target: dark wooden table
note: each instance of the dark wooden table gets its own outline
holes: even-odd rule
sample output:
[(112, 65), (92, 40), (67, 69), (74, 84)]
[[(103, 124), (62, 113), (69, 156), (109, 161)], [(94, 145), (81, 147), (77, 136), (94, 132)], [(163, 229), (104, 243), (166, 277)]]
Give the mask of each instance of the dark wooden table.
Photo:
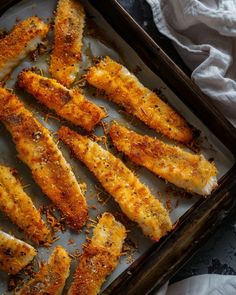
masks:
[[(218, 230), (214, 233), (208, 241), (198, 252), (172, 279), (173, 282), (195, 275), (210, 273), (236, 275), (236, 215), (228, 217)], [(145, 0), (118, 0), (120, 3), (134, 18), (158, 43), (162, 48), (186, 73), (190, 75), (189, 71), (186, 67), (182, 66), (180, 57), (171, 49), (170, 42), (158, 32), (153, 21), (151, 9)]]

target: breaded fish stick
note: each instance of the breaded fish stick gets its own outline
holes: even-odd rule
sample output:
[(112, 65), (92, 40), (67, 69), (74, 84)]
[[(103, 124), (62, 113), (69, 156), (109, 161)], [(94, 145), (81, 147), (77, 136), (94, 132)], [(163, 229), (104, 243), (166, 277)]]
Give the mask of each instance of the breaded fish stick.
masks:
[(0, 268), (8, 273), (12, 274), (16, 274), (17, 273), (32, 261), (35, 256), (37, 252), (36, 251), (33, 247), (26, 243), (7, 234), (2, 231), (0, 231)]
[(54, 32), (54, 46), (51, 57), (51, 61), (50, 65), (49, 70), (52, 76), (65, 86), (69, 87), (74, 81), (79, 70), (79, 64), (82, 58), (82, 39), (83, 31), (85, 20), (85, 15), (84, 10), (79, 1), (73, 0), (59, 0), (57, 10), (55, 21)]
[(42, 21), (42, 20), (37, 17), (31, 17), (14, 26), (12, 32), (2, 39), (0, 41), (0, 81), (13, 70), (12, 69), (18, 65), (30, 52), (34, 51), (37, 47), (47, 35), (49, 30), (49, 26)]
[(99, 293), (100, 289), (106, 278), (116, 268), (122, 251), (122, 247), (124, 240), (126, 237), (126, 231), (123, 225), (119, 222), (109, 213), (104, 213), (100, 219), (94, 230), (92, 239), (85, 247), (84, 252), (79, 259), (79, 264), (74, 275), (74, 279), (67, 295), (95, 295)]
[(58, 295), (62, 294), (66, 279), (68, 278), (69, 274), (70, 263), (71, 261), (68, 254), (64, 248), (60, 246), (57, 246), (50, 257), (48, 263), (43, 265), (33, 278), (27, 283), (18, 291), (14, 294), (19, 295)]
[(169, 231), (171, 230), (172, 226), (167, 210), (163, 206), (151, 193), (147, 187), (139, 181), (137, 177), (126, 167), (122, 161), (114, 156), (108, 151), (104, 149), (95, 142), (91, 141), (88, 137), (82, 136), (76, 133), (68, 128), (63, 126), (59, 130), (59, 138), (68, 145), (76, 157), (78, 157), (89, 169), (97, 178), (110, 195), (111, 195), (120, 206), (122, 211), (133, 221), (137, 222), (142, 229), (144, 234), (157, 241)]
[(38, 122), (28, 110), (24, 106), (17, 97), (17, 96), (3, 88), (0, 88), (0, 119), (5, 125), (10, 132), (16, 145), (19, 157), (22, 161), (26, 163), (31, 170), (33, 177), (43, 191), (52, 201), (61, 212), (67, 225), (73, 229), (78, 230), (83, 226), (87, 219), (87, 206), (85, 198), (81, 191), (80, 187), (69, 165), (64, 158), (61, 152), (53, 140), (48, 129)]
[(5, 166), (0, 165), (0, 210), (9, 217), (11, 221), (21, 228), (28, 238), (32, 240), (36, 245), (46, 243), (50, 235), (50, 230), (46, 225), (41, 217), (39, 211), (35, 207), (30, 197), (25, 193), (21, 184), (19, 180), (15, 177), (16, 173), (16, 170)]
[(133, 161), (137, 164), (145, 167), (157, 175), (179, 187), (183, 188), (190, 192), (194, 192), (201, 195), (209, 195), (213, 189), (217, 186), (217, 180), (216, 178), (217, 170), (214, 164), (209, 162), (201, 155), (196, 155), (185, 151), (178, 147), (169, 145), (157, 139), (147, 136), (143, 136), (129, 130), (124, 127), (117, 124), (113, 124), (110, 130), (110, 136), (116, 148), (120, 151), (124, 153)]
[(44, 104), (49, 108), (55, 111), (59, 115), (69, 121), (78, 126), (80, 126), (89, 131), (93, 130), (95, 125), (99, 123), (101, 119), (105, 117), (106, 113), (100, 108), (86, 99), (79, 91), (78, 89), (74, 89), (70, 90), (65, 87), (57, 82), (56, 80), (43, 77), (31, 71), (26, 70), (26, 71), (21, 72), (18, 78), (18, 82), (19, 86), (23, 88), (28, 92), (36, 97), (40, 102)]
[(141, 120), (147, 125), (157, 131), (170, 138), (180, 142), (187, 143), (192, 140), (192, 132), (186, 121), (169, 106), (160, 99), (157, 94), (143, 86), (134, 75), (129, 72), (125, 67), (108, 57), (106, 57), (94, 66), (90, 68), (86, 76), (89, 83), (100, 90), (105, 92), (107, 98), (114, 102), (123, 106), (127, 112), (134, 115)]

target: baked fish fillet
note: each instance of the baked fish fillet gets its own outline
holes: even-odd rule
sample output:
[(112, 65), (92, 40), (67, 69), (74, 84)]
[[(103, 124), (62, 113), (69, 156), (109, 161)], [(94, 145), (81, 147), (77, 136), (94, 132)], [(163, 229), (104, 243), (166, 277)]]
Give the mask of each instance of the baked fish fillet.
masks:
[(129, 72), (125, 67), (108, 57), (106, 57), (88, 70), (86, 77), (88, 82), (92, 85), (105, 93), (107, 98), (114, 102), (123, 106), (127, 112), (133, 114), (141, 120), (147, 125), (157, 131), (170, 138), (180, 142), (186, 143), (190, 142), (193, 138), (191, 129), (183, 118), (179, 115), (168, 105), (159, 98), (157, 94), (143, 86), (134, 75)]
[(138, 223), (145, 235), (149, 236), (153, 240), (158, 240), (169, 231), (171, 230), (172, 226), (167, 210), (163, 206), (151, 193), (147, 187), (139, 181), (137, 177), (127, 168), (121, 160), (112, 155), (109, 151), (105, 150), (95, 142), (91, 141), (88, 137), (82, 136), (76, 133), (68, 128), (63, 126), (59, 131), (59, 138), (68, 145), (76, 157), (78, 157), (89, 169), (97, 178), (110, 195), (112, 195), (115, 200), (120, 206), (122, 211), (132, 220)]
[(31, 71), (26, 70), (21, 72), (18, 78), (18, 82), (19, 86), (23, 88), (28, 92), (36, 97), (40, 102), (44, 104), (49, 108), (55, 111), (57, 114), (76, 125), (82, 127), (88, 131), (94, 130), (95, 125), (99, 123), (101, 119), (105, 117), (106, 113), (100, 108), (94, 104), (90, 102), (76, 89), (69, 90), (65, 87), (57, 82), (56, 80), (43, 77)]
[(33, 16), (15, 25), (12, 31), (2, 39), (0, 41), (0, 81), (13, 70), (13, 68), (17, 66), (30, 52), (34, 51), (37, 47), (47, 35), (49, 30), (49, 26), (42, 21), (42, 20), (37, 17)]
[(84, 252), (79, 259), (79, 264), (74, 275), (74, 279), (67, 295), (95, 295), (99, 293), (100, 289), (106, 278), (117, 266), (122, 251), (122, 247), (124, 240), (126, 237), (126, 231), (124, 226), (119, 222), (109, 213), (104, 213), (100, 219), (94, 230), (92, 239), (85, 247)]
[(17, 96), (3, 88), (0, 88), (0, 119), (5, 125), (10, 132), (16, 145), (20, 159), (28, 165), (32, 172), (33, 177), (43, 191), (52, 201), (61, 212), (68, 226), (74, 229), (78, 230), (83, 226), (87, 219), (87, 206), (85, 198), (81, 191), (80, 187), (69, 165), (64, 158), (61, 152), (53, 140), (48, 129), (47, 129), (33, 117), (30, 111), (28, 111), (17, 97)]
[(18, 239), (17, 239), (10, 235), (2, 231), (0, 231), (0, 268), (8, 273), (13, 274), (13, 275), (17, 273), (23, 268), (31, 262), (37, 253), (35, 249), (33, 247), (26, 243)]
[(54, 32), (54, 47), (51, 56), (51, 60), (49, 70), (52, 76), (65, 86), (69, 87), (74, 81), (79, 70), (79, 64), (82, 58), (82, 40), (83, 30), (85, 22), (85, 15), (84, 10), (79, 1), (73, 0), (59, 0), (57, 10), (55, 21)]
[(26, 235), (30, 239), (36, 244), (41, 244), (46, 243), (50, 235), (50, 231), (42, 219), (40, 213), (35, 207), (30, 197), (25, 193), (19, 180), (15, 177), (16, 173), (16, 170), (5, 166), (0, 165), (0, 209), (4, 214), (8, 216), (10, 220), (18, 226)]
[(217, 170), (214, 164), (206, 160), (203, 155), (196, 155), (185, 151), (178, 147), (169, 145), (159, 140), (147, 136), (143, 136), (129, 130), (124, 127), (117, 124), (113, 124), (110, 130), (111, 139), (118, 150), (124, 153), (133, 161), (137, 164), (145, 167), (157, 175), (179, 187), (186, 189), (187, 191), (196, 193), (202, 195), (209, 195), (213, 189), (217, 186), (217, 180), (216, 178)]
[(27, 283), (18, 291), (14, 294), (19, 295), (58, 295), (62, 294), (66, 279), (68, 278), (69, 274), (70, 263), (71, 261), (68, 254), (64, 248), (60, 246), (57, 246), (50, 257), (48, 263), (43, 265), (33, 278)]

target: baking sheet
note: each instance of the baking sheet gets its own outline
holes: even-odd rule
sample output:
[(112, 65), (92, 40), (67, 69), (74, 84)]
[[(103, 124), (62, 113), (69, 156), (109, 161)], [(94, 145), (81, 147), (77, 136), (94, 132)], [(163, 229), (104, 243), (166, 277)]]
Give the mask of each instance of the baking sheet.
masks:
[[(233, 165), (233, 157), (230, 153), (215, 137), (174, 94), (163, 82), (162, 80), (149, 70), (136, 54), (115, 32), (95, 10), (85, 1), (80, 1), (85, 5), (88, 15), (88, 20), (100, 33), (91, 35), (91, 30), (86, 29), (84, 40), (82, 71), (91, 64), (91, 57), (109, 55), (113, 58), (123, 63), (132, 71), (138, 71), (137, 76), (144, 85), (152, 89), (159, 89), (164, 97), (195, 127), (201, 131), (200, 141), (201, 145), (201, 152), (208, 158), (213, 158), (219, 171), (218, 178), (222, 177)], [(37, 207), (50, 203), (32, 179), (29, 169), (17, 159), (15, 147), (8, 132), (1, 125), (0, 134), (0, 163), (16, 167), (23, 183), (27, 186), (25, 190), (29, 193)], [(87, 183), (86, 195), (89, 206), (96, 205), (97, 210), (90, 209), (89, 214), (94, 220), (99, 213), (106, 211), (111, 211), (117, 215), (120, 211), (118, 206), (106, 193), (101, 193), (100, 197), (105, 201), (102, 206), (97, 200), (97, 192), (101, 192), (101, 187), (88, 170), (79, 162), (71, 158), (68, 150), (61, 143), (62, 152), (72, 166), (79, 183)], [(173, 186), (164, 183), (145, 169), (136, 167), (128, 161), (127, 165), (136, 171), (141, 180), (148, 185), (154, 195), (165, 203), (170, 200), (172, 209), (170, 213), (173, 223), (182, 215), (197, 201), (199, 197), (183, 198), (174, 192), (170, 193), (168, 188)], [(56, 6), (56, 0), (46, 1), (24, 0), (7, 11), (0, 19), (0, 28), (11, 29), (17, 19), (24, 19), (36, 14), (47, 22), (51, 20), (52, 14)], [(119, 107), (98, 96), (94, 97), (94, 88), (85, 88), (84, 93), (94, 102), (105, 107), (110, 115), (105, 121), (109, 122), (113, 119), (141, 133), (153, 136), (158, 136), (155, 132), (151, 131), (140, 122), (121, 112)], [(128, 238), (130, 245), (137, 245), (137, 250), (133, 251), (132, 256), (128, 255), (122, 257), (119, 265), (107, 281), (104, 288), (108, 285), (125, 269), (129, 266), (133, 259), (137, 258), (146, 251), (152, 243), (149, 239), (145, 238), (137, 227), (132, 224), (128, 224), (130, 231)], [(59, 240), (52, 245), (49, 249), (39, 248), (38, 260), (47, 260), (55, 245), (63, 245), (72, 255), (78, 248), (81, 252), (81, 246), (85, 241), (85, 233), (77, 234), (69, 230), (58, 234)], [(16, 88), (17, 93), (27, 106), (44, 125), (54, 132), (62, 124), (52, 118), (45, 119), (46, 114), (52, 112), (38, 104), (34, 98)], [(15, 83), (17, 74), (24, 68), (36, 66), (44, 71), (47, 76), (47, 61), (48, 55), (40, 56), (35, 62), (26, 58), (13, 72), (12, 79), (7, 82), (7, 87), (13, 88)], [(24, 238), (17, 228), (8, 221), (6, 217), (0, 214), (0, 225), (3, 230), (13, 233), (16, 237)], [(0, 294), (12, 294), (6, 291), (8, 276), (0, 271)], [(96, 135), (103, 135), (103, 129), (99, 126), (96, 130)], [(48, 48), (50, 51), (52, 33), (50, 33)], [(71, 274), (73, 273), (76, 263), (72, 261)], [(75, 244), (67, 243), (70, 239), (74, 240)], [(66, 294), (67, 286), (63, 292)]]

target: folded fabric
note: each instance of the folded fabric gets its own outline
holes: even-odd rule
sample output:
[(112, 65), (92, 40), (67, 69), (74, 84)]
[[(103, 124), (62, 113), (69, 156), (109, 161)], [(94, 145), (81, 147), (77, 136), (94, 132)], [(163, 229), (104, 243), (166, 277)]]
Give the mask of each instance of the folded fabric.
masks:
[(171, 39), (175, 47), (183, 60), (192, 71), (192, 78), (205, 94), (209, 96), (221, 112), (236, 126), (236, 33), (236, 0), (176, 0), (172, 1), (164, 0), (147, 0), (152, 9), (155, 23), (159, 31)]
[(154, 295), (236, 295), (236, 276), (211, 274), (207, 274), (205, 275), (194, 276), (184, 280), (180, 281), (169, 286), (165, 285)]

